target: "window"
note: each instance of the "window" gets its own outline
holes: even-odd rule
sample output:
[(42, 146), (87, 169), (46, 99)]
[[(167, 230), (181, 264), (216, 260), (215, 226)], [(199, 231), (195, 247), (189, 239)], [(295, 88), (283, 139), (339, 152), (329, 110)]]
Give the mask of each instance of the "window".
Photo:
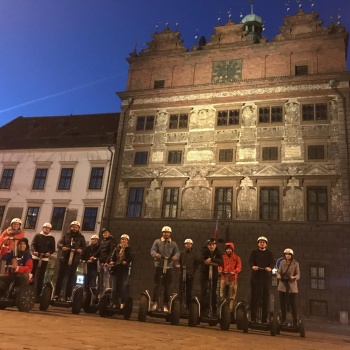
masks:
[(182, 160), (182, 151), (176, 150), (172, 150), (174, 151), (169, 151), (168, 156), (168, 164), (181, 164)]
[(54, 207), (53, 210), (51, 221), (52, 226), (52, 230), (62, 230), (66, 209), (65, 207)]
[(308, 155), (308, 160), (324, 160), (325, 158), (325, 146), (323, 145), (310, 145), (307, 147)]
[(279, 159), (278, 148), (279, 147), (262, 147), (262, 161), (276, 161)]
[(317, 267), (313, 266), (315, 267), (310, 267), (310, 288), (316, 290), (325, 290), (326, 288), (325, 269), (324, 267)]
[(321, 186), (319, 187), (314, 186), (307, 187), (307, 221), (321, 221), (323, 222), (328, 220), (328, 205), (327, 186)]
[(12, 180), (14, 173), (14, 169), (4, 169), (2, 175), (0, 185), (0, 189), (10, 189), (12, 181)]
[(268, 107), (259, 107), (259, 123), (279, 123), (283, 121), (283, 107), (281, 106), (270, 106)]
[(230, 187), (224, 187), (220, 188), (216, 188), (215, 191), (214, 215), (215, 218), (222, 219), (231, 219), (232, 217), (232, 213), (233, 193), (233, 189)]
[(128, 205), (127, 212), (127, 217), (141, 217), (142, 204), (143, 200), (144, 188), (142, 187), (135, 187), (129, 189)]
[(295, 68), (295, 75), (308, 75), (308, 66), (306, 65), (296, 65)]
[(154, 126), (154, 116), (139, 116), (138, 118), (137, 116), (136, 129), (137, 131), (152, 130), (153, 130)]
[(98, 208), (94, 207), (86, 207), (84, 211), (84, 215), (83, 219), (82, 228), (83, 231), (94, 231), (95, 229), (97, 214)]
[(323, 300), (310, 300), (310, 314), (313, 316), (327, 316), (328, 314), (328, 306), (327, 301)]
[(58, 188), (58, 190), (69, 190), (71, 185), (72, 178), (73, 172), (73, 168), (62, 168), (61, 171), (59, 183)]
[(171, 114), (170, 117), (169, 125), (169, 129), (187, 129), (188, 127), (188, 114)]
[(233, 162), (233, 153), (234, 155), (233, 149), (220, 149), (219, 152), (219, 160), (217, 160), (221, 163), (222, 162)]
[(36, 172), (32, 189), (35, 190), (43, 190), (45, 185), (47, 174), (48, 169), (36, 169)]
[(164, 189), (163, 196), (163, 200), (162, 217), (167, 218), (175, 218), (177, 217), (177, 213), (179, 196), (179, 188), (171, 187), (165, 187)]
[(91, 172), (89, 184), (89, 189), (101, 189), (102, 187), (102, 183), (104, 172), (104, 168), (102, 167), (93, 167), (91, 170)]
[(234, 109), (232, 110), (228, 110), (218, 111), (217, 118), (217, 126), (226, 126), (239, 125), (240, 114), (240, 110), (238, 109)]
[(279, 220), (279, 187), (260, 187), (260, 220)]
[(305, 121), (311, 121), (328, 120), (328, 112), (327, 103), (319, 103), (317, 104), (303, 104), (302, 107), (302, 120)]
[(134, 165), (147, 165), (148, 161), (148, 152), (146, 151), (140, 151), (135, 153)]
[(165, 86), (165, 80), (155, 80), (154, 83), (154, 89), (158, 89), (166, 87)]
[(5, 210), (5, 206), (0, 206), (0, 226), (2, 223), (3, 219)]
[(25, 223), (24, 228), (27, 229), (35, 229), (39, 211), (39, 207), (28, 207)]

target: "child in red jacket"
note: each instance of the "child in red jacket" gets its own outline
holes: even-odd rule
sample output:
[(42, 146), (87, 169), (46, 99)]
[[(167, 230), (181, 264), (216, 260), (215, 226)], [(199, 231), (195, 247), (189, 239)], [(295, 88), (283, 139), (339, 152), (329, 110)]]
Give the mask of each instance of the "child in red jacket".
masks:
[(231, 316), (233, 313), (235, 304), (235, 300), (237, 292), (237, 286), (238, 274), (241, 272), (242, 268), (241, 260), (239, 256), (235, 255), (234, 250), (234, 244), (231, 242), (227, 242), (225, 245), (225, 252), (223, 255), (223, 266), (221, 275), (220, 286), (220, 298), (223, 299), (225, 290), (226, 283), (228, 284), (230, 305)]
[(22, 223), (21, 219), (17, 218), (15, 218), (11, 220), (11, 224), (8, 228), (4, 230), (0, 236), (0, 257), (5, 254), (9, 252), (14, 247), (13, 240), (15, 239), (19, 239), (23, 238), (25, 234), (24, 233), (21, 229), (21, 225)]

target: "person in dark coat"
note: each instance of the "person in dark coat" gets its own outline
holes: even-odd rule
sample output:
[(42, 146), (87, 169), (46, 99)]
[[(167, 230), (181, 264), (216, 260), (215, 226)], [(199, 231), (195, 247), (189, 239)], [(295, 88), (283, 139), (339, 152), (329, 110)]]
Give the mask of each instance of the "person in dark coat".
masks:
[(63, 281), (68, 268), (68, 264), (71, 250), (75, 250), (74, 252), (72, 264), (70, 268), (65, 292), (65, 296), (67, 301), (71, 301), (72, 290), (76, 284), (76, 271), (79, 264), (81, 258), (81, 254), (86, 246), (85, 238), (80, 231), (81, 224), (77, 221), (73, 221), (68, 232), (63, 235), (57, 244), (58, 248), (61, 252), (59, 259), (59, 266), (57, 278), (55, 288), (55, 294), (54, 299), (57, 300), (59, 299), (61, 293)]
[[(49, 258), (55, 251), (56, 244), (55, 239), (51, 234), (52, 225), (49, 223), (44, 223), (42, 227), (42, 231), (36, 234), (33, 239), (31, 245), (32, 254), (33, 260), (33, 268), (32, 272), (35, 283), (36, 293), (36, 297), (39, 298), (43, 287), (43, 283), (46, 270), (48, 264)], [(38, 272), (38, 266), (40, 259), (42, 256), (41, 266)]]
[(94, 288), (96, 287), (97, 275), (97, 261), (94, 257), (99, 248), (99, 239), (98, 235), (95, 234), (91, 236), (91, 242), (84, 250), (81, 257), (83, 261), (87, 264), (87, 271), (86, 275), (84, 279), (84, 287), (87, 288), (91, 287)]
[(262, 301), (262, 316), (261, 323), (267, 323), (268, 309), (269, 293), (269, 289), (271, 278), (270, 274), (274, 265), (274, 257), (271, 251), (270, 252), (267, 248), (268, 241), (266, 237), (260, 236), (257, 240), (258, 245), (258, 249), (252, 251), (250, 257), (249, 261), (249, 265), (251, 269), (251, 319), (253, 322), (257, 322), (257, 313), (259, 302)]
[[(201, 306), (204, 313), (212, 312), (211, 316), (215, 316), (217, 311), (217, 296), (216, 294), (218, 278), (218, 268), (223, 265), (223, 258), (221, 253), (217, 247), (216, 240), (212, 238), (207, 241), (207, 245), (202, 249), (201, 258)], [(209, 276), (210, 266), (212, 266), (212, 278), (211, 291), (209, 289)], [(210, 301), (209, 299), (211, 293), (211, 304), (212, 308), (210, 311), (209, 308)]]

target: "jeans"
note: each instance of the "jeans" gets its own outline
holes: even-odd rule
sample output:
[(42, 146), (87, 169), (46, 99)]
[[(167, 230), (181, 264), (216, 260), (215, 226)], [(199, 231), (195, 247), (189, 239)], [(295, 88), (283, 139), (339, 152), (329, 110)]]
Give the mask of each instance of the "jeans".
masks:
[(47, 266), (48, 265), (48, 261), (41, 261), (41, 265), (39, 269), (38, 270), (39, 259), (33, 259), (33, 270), (32, 268), (33, 279), (34, 283), (35, 281), (36, 297), (40, 297), (43, 287), (43, 283)]
[[(76, 271), (79, 264), (79, 261), (73, 261), (72, 265), (69, 268), (68, 263), (68, 261), (64, 260), (59, 262), (59, 269), (55, 287), (55, 295), (60, 296), (63, 285), (64, 279), (67, 278), (66, 289), (64, 292), (66, 298), (71, 297), (73, 288), (76, 284)], [(68, 276), (65, 275), (69, 272)]]
[(286, 317), (288, 306), (290, 306), (292, 312), (293, 322), (295, 326), (297, 323), (297, 316), (296, 297), (297, 293), (288, 293), (279, 291), (280, 302), (280, 306), (282, 317), (282, 322), (286, 322)]
[(170, 287), (172, 280), (172, 269), (170, 268), (167, 269), (165, 274), (163, 274), (163, 268), (161, 267), (156, 267), (155, 273), (154, 280), (155, 285), (153, 295), (153, 301), (158, 303), (162, 286), (164, 289), (163, 303), (168, 303), (170, 295)]
[(270, 282), (269, 275), (264, 271), (260, 271), (258, 275), (251, 279), (251, 320), (256, 321), (257, 319), (259, 306), (261, 306), (261, 321), (266, 324), (267, 320), (268, 312), (269, 290), (269, 280)]
[(119, 304), (119, 299), (121, 304), (124, 304), (128, 296), (129, 292), (129, 286), (128, 275), (129, 269), (125, 266), (117, 265), (117, 267), (115, 273), (112, 277), (112, 299), (115, 304)]

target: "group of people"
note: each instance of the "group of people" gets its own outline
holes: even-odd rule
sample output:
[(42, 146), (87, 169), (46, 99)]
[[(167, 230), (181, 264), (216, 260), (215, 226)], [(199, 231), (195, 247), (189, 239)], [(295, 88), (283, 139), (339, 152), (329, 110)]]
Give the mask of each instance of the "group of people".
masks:
[[(214, 238), (208, 239), (199, 257), (193, 249), (193, 239), (187, 238), (184, 242), (184, 249), (180, 251), (175, 241), (171, 239), (172, 229), (168, 226), (163, 226), (161, 238), (154, 240), (150, 253), (154, 260), (155, 267), (152, 311), (158, 310), (161, 287), (164, 287), (163, 302), (163, 311), (168, 312), (173, 267), (180, 268), (179, 295), (188, 308), (192, 298), (193, 281), (196, 271), (200, 270), (201, 306), (204, 313), (211, 312), (214, 317), (217, 311), (217, 298), (228, 298), (230, 310), (233, 316), (238, 284), (238, 276), (242, 269), (241, 259), (234, 251), (234, 244), (230, 242), (225, 243), (225, 252), (221, 253)], [(87, 265), (87, 273), (83, 282), (86, 288), (95, 287), (103, 294), (104, 288), (112, 287), (112, 302), (122, 309), (128, 294), (128, 280), (132, 258), (132, 251), (129, 245), (130, 236), (122, 233), (118, 244), (107, 229), (102, 229), (102, 239), (97, 235), (92, 235), (90, 244), (86, 246), (85, 236), (80, 232), (80, 222), (73, 221), (68, 232), (62, 235), (57, 244), (59, 264), (55, 288), (55, 299), (60, 300), (65, 274), (69, 271), (66, 288), (63, 293), (67, 301), (71, 300), (72, 291), (76, 283), (76, 273), (79, 263), (83, 260)], [(18, 218), (14, 218), (9, 227), (0, 235), (0, 258), (6, 261), (6, 274), (0, 275), (0, 297), (7, 291), (12, 280), (19, 287), (34, 280), (38, 299), (43, 286), (45, 273), (49, 258), (56, 250), (55, 238), (51, 234), (52, 225), (44, 222), (41, 232), (35, 235), (30, 246), (21, 227), (22, 221)], [(270, 273), (275, 265), (274, 256), (267, 248), (268, 240), (264, 235), (257, 239), (258, 248), (252, 251), (249, 260), (249, 266), (251, 270), (251, 320), (257, 323), (258, 309), (261, 304), (261, 322), (267, 324), (270, 277)], [(300, 270), (292, 249), (288, 248), (284, 250), (284, 258), (279, 265), (277, 274), (282, 322), (286, 322), (287, 304), (291, 306), (293, 324), (297, 323), (296, 295), (298, 292), (297, 281), (300, 277)], [(217, 296), (217, 289), (219, 277), (219, 294)], [(38, 263), (41, 258), (41, 266), (38, 270)], [(183, 286), (184, 282), (186, 285), (185, 294)], [(224, 295), (226, 288), (229, 296)], [(96, 280), (100, 282), (96, 287)]]

